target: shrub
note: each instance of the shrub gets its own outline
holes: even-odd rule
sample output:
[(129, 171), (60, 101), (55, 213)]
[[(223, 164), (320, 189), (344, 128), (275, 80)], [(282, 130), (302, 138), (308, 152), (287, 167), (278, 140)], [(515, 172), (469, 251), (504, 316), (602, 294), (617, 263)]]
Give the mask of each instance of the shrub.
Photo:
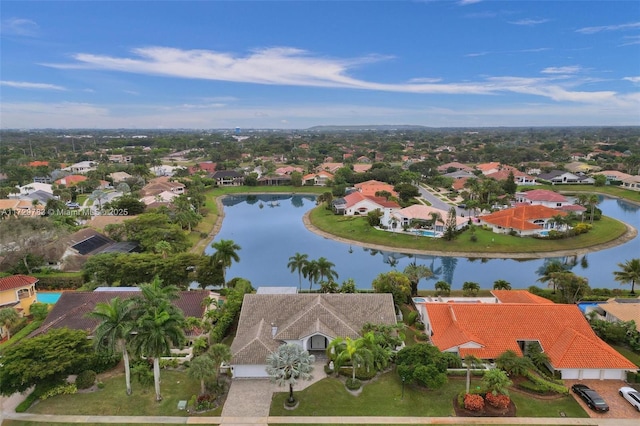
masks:
[(94, 385), (97, 376), (95, 371), (91, 370), (85, 370), (78, 374), (76, 381), (76, 385), (78, 389), (87, 389)]
[(425, 330), (425, 325), (421, 321), (417, 321), (414, 326), (417, 330), (421, 330), (421, 331)]
[(416, 338), (421, 341), (428, 341), (430, 337), (423, 333), (420, 333), (416, 335)]
[(212, 394), (199, 395), (196, 401), (196, 410), (199, 411), (203, 411), (215, 408), (215, 402), (216, 396)]
[(481, 395), (466, 394), (464, 398), (464, 408), (471, 411), (480, 411), (484, 409), (484, 400)]
[(493, 407), (501, 409), (506, 409), (510, 403), (510, 399), (507, 395), (503, 395), (499, 394), (495, 395), (488, 391), (485, 398), (486, 402)]
[(360, 380), (356, 378), (357, 379), (348, 378), (346, 381), (346, 385), (347, 389), (352, 390), (359, 390), (362, 385)]
[(415, 311), (410, 311), (406, 318), (406, 322), (409, 326), (413, 325), (418, 317), (418, 313)]
[(61, 395), (68, 395), (77, 393), (77, 388), (76, 384), (65, 383), (54, 387), (43, 393), (40, 397), (41, 400), (44, 400), (54, 396)]
[(324, 366), (324, 370), (325, 374), (330, 375), (335, 371), (328, 365), (326, 363)]

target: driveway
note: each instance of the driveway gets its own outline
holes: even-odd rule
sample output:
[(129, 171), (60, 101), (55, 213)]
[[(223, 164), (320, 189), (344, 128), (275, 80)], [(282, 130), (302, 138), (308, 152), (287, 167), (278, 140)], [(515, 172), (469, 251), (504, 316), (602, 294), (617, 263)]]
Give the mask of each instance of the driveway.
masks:
[[(596, 390), (608, 404), (610, 408), (609, 412), (605, 413), (598, 413), (588, 408), (584, 402), (576, 395), (571, 390), (571, 394), (592, 418), (597, 418), (640, 419), (640, 413), (623, 398), (618, 393), (618, 389), (624, 386), (631, 386), (623, 381), (611, 380), (565, 380), (565, 385), (570, 388), (573, 384), (580, 383), (588, 386), (592, 389)], [(634, 388), (640, 388), (636, 383)]]

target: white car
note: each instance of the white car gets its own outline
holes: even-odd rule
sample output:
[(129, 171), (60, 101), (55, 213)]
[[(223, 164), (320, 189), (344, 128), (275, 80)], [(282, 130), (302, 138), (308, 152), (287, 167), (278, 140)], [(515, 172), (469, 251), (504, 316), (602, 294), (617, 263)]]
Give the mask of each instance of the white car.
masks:
[(633, 388), (629, 387), (623, 387), (619, 389), (619, 394), (629, 402), (633, 406), (640, 412), (640, 393)]

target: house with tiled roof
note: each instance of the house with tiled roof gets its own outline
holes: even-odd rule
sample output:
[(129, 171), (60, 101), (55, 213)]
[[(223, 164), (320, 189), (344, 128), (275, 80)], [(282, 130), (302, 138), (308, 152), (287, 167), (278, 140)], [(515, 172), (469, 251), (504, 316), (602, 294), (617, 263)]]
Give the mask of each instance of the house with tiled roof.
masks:
[(540, 189), (530, 191), (516, 192), (515, 197), (516, 203), (523, 203), (531, 205), (541, 205), (554, 209), (573, 204), (573, 203), (563, 195), (553, 191)]
[(508, 234), (514, 232), (521, 236), (527, 236), (536, 234), (556, 228), (556, 223), (552, 220), (554, 216), (567, 216), (566, 212), (561, 211), (541, 205), (529, 205), (525, 204), (499, 211), (479, 217), (480, 224), (491, 228), (494, 233)]
[[(39, 280), (32, 276), (18, 274), (0, 278), (0, 309), (5, 308), (14, 308), (21, 316), (30, 314), (30, 307), (32, 303), (36, 302), (36, 289), (35, 287)], [(0, 341), (7, 335), (7, 331), (1, 323), (0, 326)]]
[(501, 170), (502, 166), (500, 162), (490, 162), (488, 163), (482, 163), (475, 166), (476, 169), (479, 170), (485, 175), (497, 172), (497, 171)]
[(335, 173), (340, 168), (344, 167), (344, 163), (332, 162), (326, 162), (321, 164), (317, 167), (318, 172), (319, 171), (327, 171), (331, 173)]
[(216, 181), (216, 186), (241, 186), (244, 182), (244, 174), (233, 170), (221, 170), (217, 171), (209, 176)]
[[(29, 335), (31, 337), (43, 334), (52, 329), (65, 328), (76, 330), (85, 330), (90, 336), (99, 324), (98, 320), (88, 317), (88, 313), (92, 312), (98, 303), (107, 303), (112, 299), (116, 297), (123, 300), (129, 299), (140, 294), (139, 288), (128, 288), (124, 289), (95, 290), (91, 292), (83, 291), (63, 292), (60, 297), (39, 328)], [(178, 291), (178, 298), (170, 302), (182, 311), (185, 317), (194, 317), (200, 319), (204, 318), (206, 311), (216, 307), (206, 306), (206, 302), (211, 294), (209, 291), (201, 290), (193, 291)], [(190, 340), (198, 336), (187, 336)]]
[[(599, 314), (601, 319), (610, 322), (623, 322), (634, 321), (636, 325), (636, 329), (640, 332), (640, 297), (638, 298), (612, 298), (603, 303), (598, 304), (591, 309), (596, 313)], [(584, 313), (589, 313), (589, 310)]]
[(398, 193), (394, 190), (394, 186), (385, 182), (374, 180), (370, 180), (355, 184), (354, 187), (361, 193), (366, 196), (375, 196), (376, 193), (384, 191), (389, 192), (392, 196), (397, 197)]
[(521, 186), (536, 185), (536, 177), (531, 176), (516, 169), (512, 168), (504, 168), (492, 173), (484, 174), (489, 178), (491, 178), (497, 181), (506, 181), (511, 173), (513, 173), (514, 181), (517, 185)]
[(549, 358), (549, 366), (551, 370), (559, 373), (562, 379), (576, 379), (625, 380), (627, 371), (636, 371), (637, 367), (604, 342), (594, 333), (589, 324), (576, 305), (532, 303), (425, 303), (423, 313), (426, 332), (430, 337), (432, 343), (442, 351), (455, 353), (463, 358), (469, 354), (486, 361), (492, 362), (506, 351), (510, 350), (521, 356), (525, 355), (528, 345), (539, 345), (541, 349)]
[(595, 182), (593, 178), (587, 176), (579, 175), (569, 172), (558, 170), (554, 170), (547, 173), (542, 173), (537, 176), (538, 179), (547, 181), (554, 185), (557, 184), (592, 184)]
[(471, 173), (474, 169), (471, 167), (462, 163), (456, 162), (450, 162), (441, 165), (437, 167), (438, 172), (441, 173), (445, 173), (449, 170), (451, 169), (455, 169), (455, 171), (463, 171)]
[(353, 169), (354, 173), (363, 173), (371, 169), (372, 165), (371, 163), (366, 163), (368, 164), (355, 164), (353, 165)]
[(388, 210), (396, 210), (400, 209), (400, 205), (394, 201), (390, 201), (383, 197), (367, 196), (357, 191), (355, 191), (341, 198), (335, 199), (332, 202), (333, 209), (335, 213), (351, 216), (356, 215), (366, 215), (372, 211), (379, 210), (383, 213)]
[(632, 175), (616, 170), (604, 170), (593, 174), (592, 176), (599, 175), (605, 175), (608, 184), (612, 182), (621, 182), (626, 179), (632, 177)]
[[(438, 209), (434, 207), (421, 204), (415, 204), (407, 207), (395, 210), (384, 211), (381, 220), (381, 224), (397, 230), (402, 229), (418, 222), (431, 222), (434, 213), (440, 215), (441, 220), (433, 224), (433, 230), (437, 232), (444, 232), (445, 228), (445, 222), (448, 218), (449, 212), (444, 210)], [(456, 229), (460, 229), (468, 223), (468, 219), (461, 216), (456, 216)]]
[(246, 294), (241, 309), (236, 336), (231, 346), (231, 370), (234, 378), (267, 378), (266, 367), (266, 357), (283, 344), (296, 344), (312, 353), (324, 354), (330, 342), (339, 337), (356, 339), (360, 337), (363, 326), (367, 323), (396, 325), (396, 314), (391, 294)]
[(623, 188), (635, 191), (640, 191), (640, 176), (632, 176), (628, 178), (623, 180), (621, 185)]
[(178, 195), (184, 194), (186, 187), (183, 183), (175, 181), (171, 181), (168, 176), (162, 176), (150, 180), (148, 184), (143, 187), (140, 191), (141, 197), (154, 196), (158, 195), (165, 191)]
[(304, 175), (302, 179), (303, 185), (316, 186), (326, 186), (334, 178), (333, 174), (327, 171), (320, 171), (316, 173), (312, 173)]

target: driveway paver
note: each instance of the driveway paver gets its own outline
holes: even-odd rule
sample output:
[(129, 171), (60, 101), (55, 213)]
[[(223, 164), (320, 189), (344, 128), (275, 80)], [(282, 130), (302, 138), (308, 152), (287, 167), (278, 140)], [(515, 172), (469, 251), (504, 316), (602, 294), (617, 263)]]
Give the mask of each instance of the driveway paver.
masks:
[(640, 420), (640, 413), (623, 398), (618, 393), (618, 389), (624, 386), (631, 386), (623, 381), (611, 380), (565, 380), (565, 385), (571, 388), (572, 385), (578, 383), (586, 385), (598, 392), (607, 403), (611, 409), (606, 413), (599, 413), (588, 408), (582, 399), (571, 391), (570, 392), (573, 396), (589, 415), (591, 418), (624, 419), (636, 419)]

